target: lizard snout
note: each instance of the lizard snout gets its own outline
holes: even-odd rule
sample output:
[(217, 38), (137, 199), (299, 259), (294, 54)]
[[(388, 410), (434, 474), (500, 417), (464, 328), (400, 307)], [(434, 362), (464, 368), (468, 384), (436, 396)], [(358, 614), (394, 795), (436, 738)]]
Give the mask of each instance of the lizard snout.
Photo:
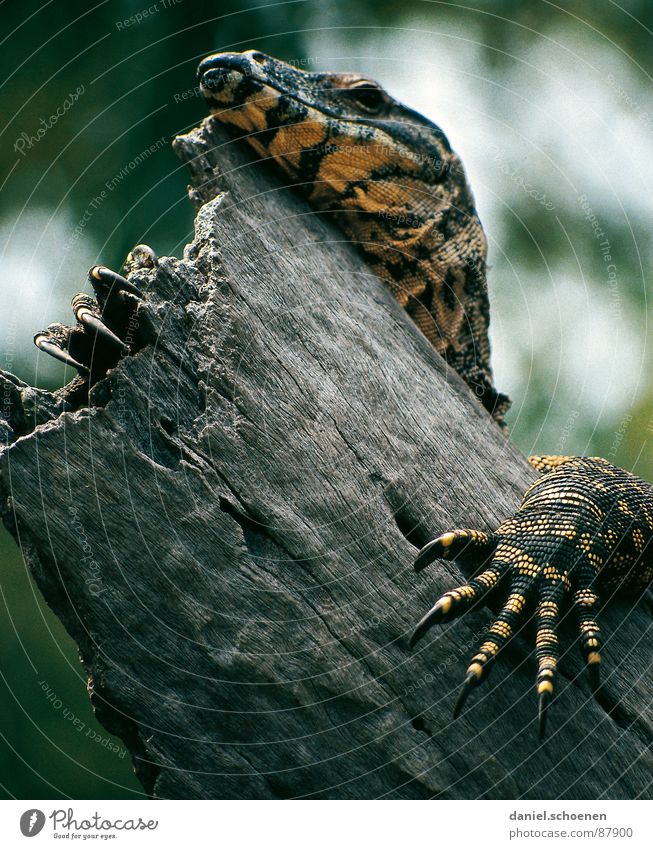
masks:
[(198, 81), (202, 89), (208, 92), (216, 92), (222, 90), (232, 75), (233, 72), (229, 69), (216, 67), (217, 68), (210, 68), (198, 75)]
[(264, 64), (268, 58), (264, 53), (253, 50), (240, 53), (218, 53), (206, 58), (199, 64), (197, 73), (198, 81), (203, 83), (223, 77), (229, 73), (235, 71), (247, 76), (252, 76), (255, 71), (255, 67)]

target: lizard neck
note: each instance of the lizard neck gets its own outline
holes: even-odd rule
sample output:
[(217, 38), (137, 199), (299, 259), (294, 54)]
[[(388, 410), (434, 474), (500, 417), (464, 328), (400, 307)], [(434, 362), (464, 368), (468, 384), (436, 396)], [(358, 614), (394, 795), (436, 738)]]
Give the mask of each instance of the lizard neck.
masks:
[(481, 296), (479, 302), (486, 299), (486, 264), (487, 246), (485, 236), (473, 206), (462, 208), (431, 193), (425, 193), (423, 184), (421, 190), (412, 192), (410, 204), (377, 206), (368, 203), (363, 206), (347, 206), (346, 199), (333, 215), (338, 226), (357, 247), (374, 273), (386, 283), (401, 306), (405, 308), (439, 352), (449, 360), (456, 353), (457, 341), (465, 339), (464, 324), (469, 321), (470, 294)]

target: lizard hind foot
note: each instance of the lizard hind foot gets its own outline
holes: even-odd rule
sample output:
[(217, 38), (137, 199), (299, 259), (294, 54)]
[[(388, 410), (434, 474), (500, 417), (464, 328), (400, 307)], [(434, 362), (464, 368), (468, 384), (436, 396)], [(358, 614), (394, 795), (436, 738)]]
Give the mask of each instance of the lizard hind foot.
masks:
[[(557, 630), (562, 602), (571, 585), (566, 571), (559, 571), (548, 563), (540, 564), (536, 556), (505, 540), (497, 543), (497, 536), (469, 530), (457, 530), (444, 535), (429, 543), (418, 555), (418, 564), (440, 557), (464, 559), (476, 558), (477, 563), (490, 556), (483, 570), (466, 584), (449, 591), (439, 598), (418, 624), (410, 642), (411, 647), (436, 624), (443, 624), (485, 602), (491, 591), (495, 590), (503, 579), (509, 582), (501, 610), (486, 632), (484, 639), (469, 665), (453, 711), (454, 718), (459, 717), (472, 690), (487, 678), (497, 656), (511, 638), (524, 624), (527, 609), (535, 609), (537, 673), (538, 723), (540, 739), (544, 736), (549, 705), (553, 697), (559, 653)], [(588, 642), (586, 657), (595, 647), (595, 624), (590, 611), (584, 609)], [(583, 597), (586, 607), (590, 600), (586, 593)]]
[[(516, 513), (502, 523), (488, 539), (495, 546), (485, 573), (495, 569), (504, 574), (508, 586), (504, 606), (469, 666), (456, 709), (459, 714), (472, 688), (485, 679), (496, 656), (523, 621), (526, 607), (534, 610), (538, 726), (540, 738), (544, 736), (549, 708), (553, 700), (560, 649), (557, 633), (563, 604), (569, 597), (578, 624), (580, 648), (595, 696), (600, 692), (601, 640), (598, 619), (601, 592), (643, 596), (653, 579), (650, 552), (653, 545), (653, 486), (630, 473), (596, 457), (544, 456), (531, 458), (531, 463), (541, 475), (527, 490)], [(494, 578), (483, 574), (441, 597), (420, 623), (411, 643), (415, 643), (432, 625), (447, 621), (485, 599), (485, 591), (477, 582)], [(453, 531), (433, 541), (418, 554), (418, 568), (437, 558), (464, 560), (470, 553), (480, 559), (490, 546), (469, 547), (470, 531)]]

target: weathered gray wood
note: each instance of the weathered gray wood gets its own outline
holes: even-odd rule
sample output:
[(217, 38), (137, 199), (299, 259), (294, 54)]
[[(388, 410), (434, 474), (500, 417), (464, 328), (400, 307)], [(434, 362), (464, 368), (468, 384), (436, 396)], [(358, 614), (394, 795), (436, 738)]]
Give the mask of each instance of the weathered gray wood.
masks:
[[(450, 711), (470, 654), (491, 613), (483, 610), (432, 634), (414, 653), (407, 650), (408, 633), (434, 597), (462, 578), (455, 566), (440, 563), (417, 577), (410, 566), (416, 549), (438, 531), (461, 525), (491, 528), (512, 511), (533, 472), (431, 348), (339, 234), (238, 146), (208, 124), (175, 142), (178, 153), (190, 163), (198, 211), (195, 240), (181, 260), (165, 258), (157, 271), (140, 274), (149, 295), (141, 317), (154, 322), (159, 341), (124, 361), (93, 392), (91, 408), (56, 415), (56, 397), (6, 382), (5, 415), (22, 439), (7, 426), (7, 447), (0, 457), (4, 519), (13, 529), (44, 595), (79, 645), (93, 683), (93, 702), (104, 725), (125, 739), (146, 789), (159, 797), (651, 798), (650, 616), (624, 603), (605, 614), (607, 682), (603, 708), (591, 699), (570, 630), (546, 745), (535, 742), (532, 643), (515, 638), (486, 686), (472, 695), (467, 713), (453, 723)], [(611, 718), (604, 708), (621, 694), (624, 699)], [(224, 176), (213, 179), (218, 161)]]

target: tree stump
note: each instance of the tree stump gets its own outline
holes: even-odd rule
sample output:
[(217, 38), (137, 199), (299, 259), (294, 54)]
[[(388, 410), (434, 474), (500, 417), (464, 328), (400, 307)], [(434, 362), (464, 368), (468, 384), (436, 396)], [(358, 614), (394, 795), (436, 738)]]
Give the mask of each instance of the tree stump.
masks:
[(163, 257), (158, 268), (132, 277), (148, 294), (137, 316), (157, 340), (123, 361), (91, 391), (89, 407), (61, 412), (61, 395), (33, 389), (3, 372), (4, 447), (0, 456), (3, 513), (45, 597), (78, 645), (89, 676), (89, 691), (100, 720), (130, 748), (137, 773), (149, 794), (166, 798), (652, 798), (650, 614), (624, 601), (604, 613), (606, 683), (599, 703), (592, 699), (570, 627), (545, 744), (536, 742), (533, 634), (514, 637), (488, 683), (474, 693), (462, 718), (450, 718), (455, 695), (491, 612), (484, 608), (430, 634), (413, 652), (406, 647), (412, 627), (437, 596), (463, 579), (456, 565), (439, 562), (418, 576), (411, 568), (417, 545), (456, 525), (492, 529), (513, 510), (534, 474), (455, 373), (451, 372), (343, 237), (245, 150), (209, 122), (175, 141), (175, 150), (190, 167), (197, 213), (195, 238), (180, 259)]

